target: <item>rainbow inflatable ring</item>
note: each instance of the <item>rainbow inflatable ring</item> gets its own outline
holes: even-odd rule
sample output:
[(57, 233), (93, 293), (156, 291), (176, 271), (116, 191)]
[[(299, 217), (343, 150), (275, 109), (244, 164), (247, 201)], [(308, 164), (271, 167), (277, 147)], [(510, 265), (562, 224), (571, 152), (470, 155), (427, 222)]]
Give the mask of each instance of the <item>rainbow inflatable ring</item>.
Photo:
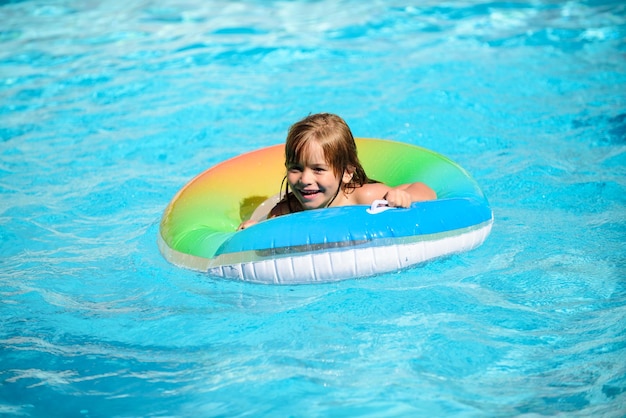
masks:
[(238, 156), (210, 168), (193, 179), (177, 193), (165, 211), (160, 225), (159, 248), (165, 258), (173, 264), (221, 277), (268, 284), (300, 284), (329, 282), (396, 271), (439, 257), (470, 250), (482, 244), (491, 231), (493, 215), (487, 200), (475, 181), (459, 165), (436, 153), (420, 147), (384, 140), (358, 138), (357, 143), (360, 159), (368, 175), (391, 186), (419, 181), (426, 183), (436, 191), (438, 200), (412, 203), (411, 207), (378, 211), (372, 206), (348, 206), (306, 211), (262, 221), (244, 230), (236, 231), (239, 224), (246, 219), (262, 219), (273, 206), (284, 175), (284, 145), (271, 146)]

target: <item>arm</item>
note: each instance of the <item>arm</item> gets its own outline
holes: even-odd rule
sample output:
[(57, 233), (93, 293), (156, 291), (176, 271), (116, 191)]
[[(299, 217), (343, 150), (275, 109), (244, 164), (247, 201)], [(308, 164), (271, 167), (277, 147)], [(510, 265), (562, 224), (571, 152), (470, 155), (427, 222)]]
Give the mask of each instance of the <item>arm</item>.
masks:
[[(285, 215), (290, 213), (289, 205), (286, 199), (283, 199), (276, 204), (269, 212), (266, 219), (270, 219), (279, 216)], [(237, 229), (237, 230), (241, 230), (249, 227), (259, 222), (256, 220), (251, 219), (241, 223)]]
[(416, 182), (414, 183), (406, 184), (398, 186), (387, 191), (383, 198), (388, 201), (390, 206), (409, 207), (412, 202), (431, 200), (437, 199), (436, 193), (430, 187), (423, 183)]
[(355, 200), (352, 204), (364, 204), (369, 205), (375, 200), (382, 199), (387, 200), (389, 206), (396, 207), (410, 207), (412, 202), (430, 200), (436, 199), (436, 193), (429, 187), (423, 183), (416, 182), (414, 183), (404, 184), (393, 188), (381, 183), (367, 184), (355, 190)]
[(238, 226), (237, 230), (242, 230), (247, 228), (259, 222), (255, 220), (248, 220), (243, 222)]

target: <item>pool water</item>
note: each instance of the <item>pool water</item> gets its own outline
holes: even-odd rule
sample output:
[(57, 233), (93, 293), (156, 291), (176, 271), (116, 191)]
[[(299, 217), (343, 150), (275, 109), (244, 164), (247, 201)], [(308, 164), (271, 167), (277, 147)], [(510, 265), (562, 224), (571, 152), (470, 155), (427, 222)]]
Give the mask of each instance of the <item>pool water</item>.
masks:
[[(26, 0), (0, 2), (0, 302), (0, 415), (40, 417), (215, 416), (625, 416), (626, 407), (626, 6), (621, 1), (422, 1), (411, 7), (399, 1), (129, 1)], [(345, 118), (356, 136), (392, 139), (432, 149), (457, 161), (478, 180), (496, 215), (492, 234), (480, 248), (397, 273), (320, 285), (266, 286), (217, 279), (170, 265), (160, 256), (156, 240), (161, 213), (177, 190), (200, 171), (240, 153), (284, 141), (288, 126), (311, 112), (331, 111)]]

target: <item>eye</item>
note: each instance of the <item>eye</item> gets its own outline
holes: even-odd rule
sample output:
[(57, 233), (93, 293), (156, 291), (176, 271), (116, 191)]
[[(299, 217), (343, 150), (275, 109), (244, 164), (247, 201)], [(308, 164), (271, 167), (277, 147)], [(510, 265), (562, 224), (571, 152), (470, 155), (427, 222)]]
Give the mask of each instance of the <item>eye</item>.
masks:
[(288, 171), (291, 172), (295, 173), (296, 172), (300, 172), (302, 171), (302, 167), (298, 165), (289, 165), (287, 168)]

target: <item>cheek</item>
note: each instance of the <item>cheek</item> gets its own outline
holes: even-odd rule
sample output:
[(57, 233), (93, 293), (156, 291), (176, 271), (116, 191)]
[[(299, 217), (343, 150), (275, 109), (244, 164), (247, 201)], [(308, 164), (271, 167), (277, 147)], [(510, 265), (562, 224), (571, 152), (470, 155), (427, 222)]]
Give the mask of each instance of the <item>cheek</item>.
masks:
[(340, 176), (332, 175), (333, 176), (328, 176), (328, 182), (330, 182), (333, 184), (340, 184), (342, 183), (342, 179)]
[(287, 182), (293, 185), (294, 184), (298, 182), (299, 176), (297, 173), (288, 173), (287, 176)]

